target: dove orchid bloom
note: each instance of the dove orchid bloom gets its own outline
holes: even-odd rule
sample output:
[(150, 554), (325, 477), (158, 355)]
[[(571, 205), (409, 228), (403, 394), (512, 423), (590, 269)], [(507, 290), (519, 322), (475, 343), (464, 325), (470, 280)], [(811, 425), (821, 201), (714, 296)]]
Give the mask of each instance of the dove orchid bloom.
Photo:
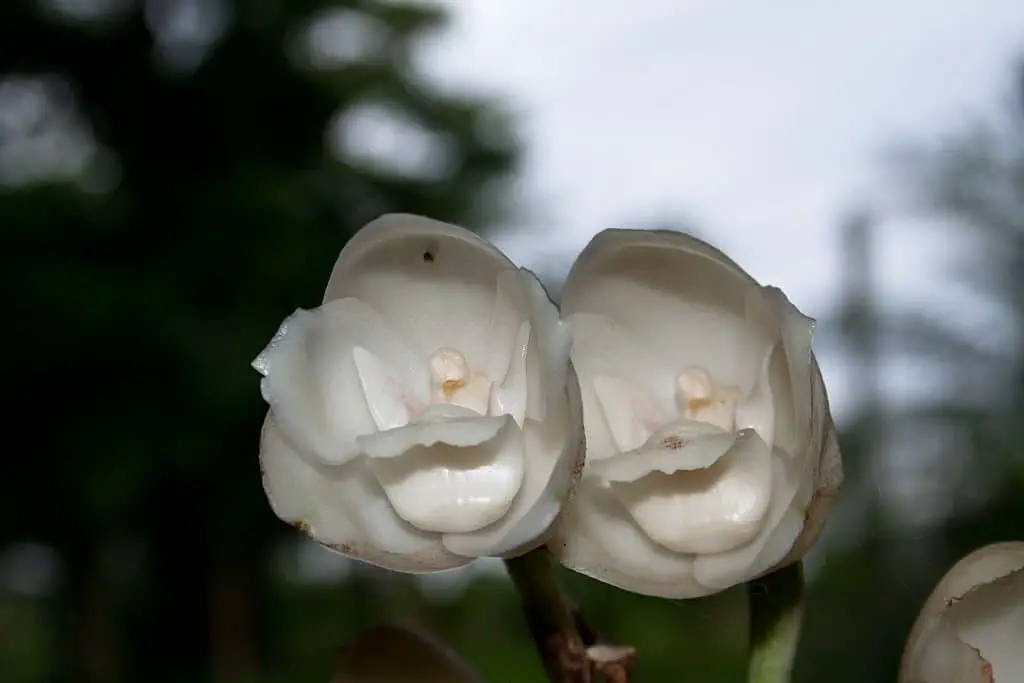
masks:
[(260, 453), (265, 489), (275, 513), (327, 547), (367, 562), (399, 571), (424, 572), (455, 568), (481, 556), (502, 556), (523, 552), (543, 543), (582, 467), (582, 429), (578, 390), (569, 362), (570, 335), (540, 283), (485, 240), (462, 228), (415, 216), (387, 215), (367, 225), (341, 250), (319, 309), (295, 311), (252, 364), (263, 375), (261, 390), (270, 407), (264, 425)]
[(597, 235), (578, 257), (566, 281), (561, 308), (573, 337), (572, 361), (580, 379), (587, 446), (587, 464), (571, 508), (561, 522), (551, 548), (568, 567), (633, 592), (683, 599), (711, 594), (799, 560), (816, 539), (842, 478), (841, 462), (821, 375), (811, 350), (812, 320), (801, 314), (778, 289), (761, 286), (723, 253), (694, 237), (667, 231), (607, 230)]

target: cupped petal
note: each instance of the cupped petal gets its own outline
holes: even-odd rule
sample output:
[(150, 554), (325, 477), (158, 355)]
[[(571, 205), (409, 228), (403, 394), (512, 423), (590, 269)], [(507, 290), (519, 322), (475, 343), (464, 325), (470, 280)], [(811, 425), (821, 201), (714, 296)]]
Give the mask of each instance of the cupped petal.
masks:
[(775, 477), (772, 507), (766, 527), (771, 533), (761, 535), (737, 555), (703, 558), (694, 568), (699, 578), (729, 584), (749, 580), (801, 559), (818, 539), (843, 480), (842, 461), (821, 373), (810, 347), (814, 321), (800, 313), (778, 289), (767, 287), (748, 294), (748, 308), (777, 321), (781, 340), (770, 352), (767, 369), (752, 396), (756, 400), (765, 385), (770, 387), (773, 398), (775, 444), (772, 457), (782, 465)]
[(1024, 559), (1016, 569), (1008, 574), (977, 587), (949, 607), (944, 617), (952, 626), (959, 640), (978, 652), (988, 664), (994, 680), (1001, 681), (1013, 676), (1024, 676), (1024, 653), (1021, 648), (1024, 643)]
[[(717, 264), (735, 277), (755, 285), (756, 281), (740, 266), (723, 252), (707, 242), (686, 233), (669, 230), (605, 229), (594, 236), (577, 257), (569, 273), (562, 299), (564, 304), (571, 284), (576, 284), (589, 270), (601, 267), (603, 261), (608, 255), (635, 248), (654, 248), (667, 251), (680, 251), (698, 256)], [(568, 278), (573, 277), (572, 283)]]
[(929, 615), (936, 615), (945, 608), (950, 602), (962, 599), (967, 593), (981, 585), (994, 581), (1024, 567), (1024, 542), (1012, 541), (985, 546), (965, 556), (950, 568), (935, 587), (922, 613)]
[(325, 302), (352, 296), (368, 303), (393, 325), (402, 338), (415, 341), (420, 351), (428, 355), (440, 348), (459, 349), (473, 369), (485, 369), (490, 357), (490, 321), (498, 275), (517, 268), (500, 250), (475, 234), (460, 227), (413, 215), (389, 214), (372, 221), (349, 240), (336, 261), (324, 297)]
[(801, 313), (777, 287), (759, 287), (748, 291), (747, 305), (748, 315), (757, 320), (762, 327), (773, 327), (780, 342), (769, 358), (767, 384), (773, 396), (775, 405), (775, 443), (798, 460), (806, 461), (808, 440), (816, 429), (815, 418), (820, 419), (820, 410), (815, 404), (816, 396), (813, 388), (815, 364), (812, 352), (812, 342), (815, 320)]
[(584, 466), (585, 448), (578, 388), (572, 371), (566, 397), (560, 403), (548, 402), (545, 421), (526, 420), (524, 427), (526, 468), (523, 484), (511, 508), (501, 520), (478, 531), (461, 534), (446, 534), (443, 538), (444, 545), (454, 553), (467, 556), (516, 556), (544, 543), (570, 496)]
[(500, 373), (501, 380), (493, 378), (495, 382), (491, 388), (488, 407), (489, 414), (494, 415), (508, 414), (512, 416), (521, 428), (527, 415), (528, 393), (527, 359), (530, 349), (531, 324), (524, 321), (520, 326), (517, 333), (512, 336), (511, 355), (506, 360), (507, 368)]
[[(772, 467), (772, 494), (767, 515), (758, 533), (745, 545), (724, 552), (697, 556), (694, 565), (694, 576), (704, 585), (717, 590), (722, 590), (751, 579), (763, 573), (762, 569), (774, 566), (785, 557), (794, 544), (804, 525), (804, 513), (792, 507), (793, 495), (791, 481), (794, 475), (777, 451), (770, 459)], [(789, 497), (784, 497), (778, 494), (789, 490)]]
[(596, 478), (584, 475), (572, 502), (558, 524), (556, 536), (548, 546), (564, 565), (577, 572), (631, 592), (666, 598), (695, 598), (718, 592), (701, 585), (693, 576), (693, 555), (674, 553), (656, 544), (637, 525), (618, 498)]
[(774, 342), (768, 331), (757, 326), (746, 317), (746, 294), (757, 282), (715, 248), (686, 234), (665, 231), (607, 230), (595, 236), (577, 258), (568, 275), (562, 297), (562, 312), (567, 318), (582, 312), (608, 316), (650, 347), (663, 362), (663, 371), (669, 381), (692, 365), (705, 368), (720, 386), (735, 386), (746, 396), (755, 382), (762, 350)]
[(332, 550), (374, 565), (402, 572), (427, 572), (451, 569), (468, 563), (469, 559), (453, 554), (444, 548), (438, 536), (418, 531), (397, 516), (362, 457), (342, 465), (330, 466), (302, 456), (287, 440), (278, 427), (272, 414), (268, 412), (261, 436), (260, 461), (264, 488), (275, 514)]
[(782, 567), (803, 558), (820, 536), (831, 508), (838, 496), (844, 478), (842, 461), (835, 427), (828, 408), (828, 401), (822, 376), (815, 361), (813, 372), (815, 398), (813, 404), (819, 413), (814, 420), (815, 429), (821, 431), (811, 434), (808, 449), (818, 449), (819, 455), (811, 458), (816, 460), (813, 477), (807, 492), (799, 491), (792, 505), (804, 511), (804, 524), (800, 534), (787, 556), (775, 566)]
[(944, 619), (940, 617), (929, 624), (920, 648), (916, 650), (906, 662), (899, 683), (994, 683), (993, 668), (981, 655), (979, 651), (966, 644), (958, 638), (952, 626)]
[(525, 353), (525, 344), (520, 344), (517, 337), (524, 323), (530, 323), (531, 312), (523, 300), (519, 278), (519, 270), (510, 270), (499, 274), (496, 281), (496, 290), (490, 316), (488, 333), (490, 349), (486, 370), (487, 375), (495, 382), (503, 382), (512, 369), (517, 358)]
[[(773, 389), (773, 381), (777, 376), (777, 369), (781, 367), (782, 372), (786, 374), (785, 357), (780, 341), (772, 346), (764, 353), (761, 368), (750, 393), (736, 405), (735, 425), (737, 429), (749, 428), (756, 430), (770, 449), (774, 448), (777, 430), (785, 432), (788, 426), (784, 423), (780, 425), (780, 417), (783, 422), (790, 413), (787, 405), (781, 416), (776, 408), (776, 393)], [(788, 375), (783, 378), (788, 382)], [(789, 433), (793, 433), (791, 427)]]
[(778, 288), (765, 287), (751, 296), (778, 322), (782, 342), (774, 349), (770, 362), (769, 382), (775, 401), (776, 454), (784, 460), (792, 474), (778, 492), (779, 499), (788, 501), (787, 519), (790, 527), (798, 529), (796, 538), (777, 563), (768, 561), (785, 544), (791, 529), (784, 525), (768, 545), (772, 552), (767, 552), (754, 563), (761, 574), (801, 559), (819, 537), (843, 480), (842, 462), (823, 378), (811, 347), (815, 321), (801, 313)]
[[(260, 389), (272, 409), (278, 426), (300, 450), (328, 464), (341, 464), (359, 455), (355, 437), (375, 430), (377, 425), (366, 400), (387, 420), (396, 420), (403, 401), (409, 410), (415, 410), (428, 399), (429, 379), (426, 360), (411, 350), (380, 315), (365, 302), (352, 298), (333, 301), (313, 310), (298, 310), (283, 323), (278, 332), (252, 364), (263, 376)], [(369, 380), (370, 394), (364, 393), (364, 380)]]
[(378, 429), (385, 430), (400, 427), (408, 423), (414, 414), (423, 408), (422, 398), (416, 396), (403, 377), (396, 372), (388, 363), (375, 354), (360, 346), (356, 346), (352, 349), (352, 354), (363, 395), (372, 418)]
[[(1020, 648), (1019, 625), (1024, 617), (1024, 542), (1005, 542), (982, 547), (959, 560), (940, 580), (926, 601), (912, 629), (902, 657), (900, 683), (931, 683), (950, 680), (955, 682), (1003, 680), (1007, 672), (1020, 672), (1024, 666), (1024, 657)], [(940, 673), (955, 665), (963, 670), (961, 678), (941, 678)], [(983, 670), (990, 678), (978, 678), (978, 662), (987, 666)], [(970, 656), (972, 652), (979, 656), (977, 661)]]
[(703, 555), (726, 552), (750, 541), (762, 529), (772, 493), (772, 466), (767, 447), (753, 429), (740, 432), (699, 437), (675, 450), (658, 449), (636, 451), (631, 460), (647, 463), (648, 474), (641, 478), (612, 483), (611, 488), (640, 527), (654, 542), (674, 552), (698, 554), (697, 563)]
[[(807, 523), (806, 514), (796, 507), (790, 506), (772, 528), (771, 533), (766, 537), (760, 550), (744, 571), (738, 569), (741, 563), (733, 562), (737, 570), (730, 574), (729, 570), (717, 572), (721, 584), (730, 578), (727, 587), (762, 576), (789, 563), (784, 561)], [(705, 569), (710, 575), (713, 571), (709, 564), (701, 569)], [(731, 559), (747, 558), (742, 553)], [(731, 558), (724, 558), (728, 563)]]
[(801, 313), (781, 290), (775, 287), (764, 287), (764, 295), (772, 306), (780, 323), (782, 343), (786, 356), (789, 373), (791, 397), (795, 428), (798, 433), (811, 433), (819, 430), (813, 422), (815, 415), (813, 376), (816, 366), (812, 350), (812, 339), (816, 323), (814, 319)]
[[(525, 470), (523, 434), (511, 416), (483, 417), (456, 406), (435, 406), (406, 427), (360, 437), (358, 441), (369, 457), (370, 465), (398, 515), (417, 529), (444, 534), (475, 531), (495, 522), (508, 512), (522, 484)], [(471, 413), (457, 417), (452, 412)]]

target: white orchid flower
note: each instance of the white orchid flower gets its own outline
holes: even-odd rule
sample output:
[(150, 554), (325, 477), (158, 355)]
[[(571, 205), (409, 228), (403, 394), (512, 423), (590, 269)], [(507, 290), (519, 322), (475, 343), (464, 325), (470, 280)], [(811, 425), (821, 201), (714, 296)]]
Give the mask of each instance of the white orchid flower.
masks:
[(811, 350), (812, 320), (802, 315), (777, 288), (762, 287), (723, 253), (694, 237), (667, 231), (608, 230), (597, 235), (578, 257), (565, 283), (561, 309), (573, 336), (572, 360), (581, 385), (588, 460), (573, 501), (550, 547), (567, 567), (627, 590), (654, 596), (686, 598), (711, 594), (798, 560), (814, 542), (842, 479), (841, 462), (822, 378)]
[(582, 466), (582, 428), (577, 383), (569, 365), (570, 336), (540, 283), (485, 240), (462, 228), (415, 216), (387, 215), (367, 225), (343, 248), (331, 275), (321, 307), (292, 314), (252, 365), (264, 376), (260, 388), (270, 407), (263, 429), (260, 456), (265, 489), (275, 513), (326, 546), (362, 561), (400, 571), (425, 572), (455, 568), (477, 557), (517, 554), (543, 543)]
[(984, 547), (961, 559), (942, 578), (926, 602), (912, 630), (902, 658), (900, 683), (982, 683), (1024, 681), (1024, 542), (1005, 542)]

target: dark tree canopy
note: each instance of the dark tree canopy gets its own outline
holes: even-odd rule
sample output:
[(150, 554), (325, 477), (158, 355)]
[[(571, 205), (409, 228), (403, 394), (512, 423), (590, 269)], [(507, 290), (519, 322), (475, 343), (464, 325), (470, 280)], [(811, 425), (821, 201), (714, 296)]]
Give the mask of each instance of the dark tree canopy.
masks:
[(441, 92), (416, 71), (414, 48), (446, 19), (436, 8), (379, 1), (192, 0), (6, 0), (0, 7), (0, 217), (5, 243), (0, 255), (7, 316), (5, 384), (21, 388), (8, 428), (24, 436), (24, 453), (7, 461), (18, 475), (2, 477), (1, 544), (18, 540), (48, 543), (61, 558), (67, 643), (78, 642), (52, 671), (68, 680), (195, 680), (211, 670), (211, 638), (232, 641), (241, 658), (256, 650), (258, 624), (247, 623), (248, 602), (258, 599), (270, 541), (287, 529), (274, 518), (263, 498), (255, 450), (264, 407), (249, 362), (295, 306), (315, 307), (335, 256), (353, 230), (385, 211), (420, 213), (482, 229), (494, 219), (502, 182), (514, 168), (517, 149), (500, 108), (479, 98)]

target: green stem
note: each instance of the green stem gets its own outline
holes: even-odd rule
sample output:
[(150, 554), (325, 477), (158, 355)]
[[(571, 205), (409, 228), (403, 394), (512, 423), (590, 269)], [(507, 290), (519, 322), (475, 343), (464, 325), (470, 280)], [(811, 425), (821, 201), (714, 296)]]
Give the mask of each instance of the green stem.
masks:
[(573, 613), (566, 601), (555, 577), (555, 565), (551, 556), (546, 549), (542, 547), (518, 557), (505, 560), (507, 571), (519, 595), (532, 637), (539, 652), (550, 683), (587, 683), (591, 680), (589, 664), (583, 642), (578, 631)]
[(803, 579), (802, 562), (797, 562), (747, 584), (750, 610), (750, 654), (747, 683), (788, 683), (791, 679), (791, 673), (800, 635), (803, 613)]

